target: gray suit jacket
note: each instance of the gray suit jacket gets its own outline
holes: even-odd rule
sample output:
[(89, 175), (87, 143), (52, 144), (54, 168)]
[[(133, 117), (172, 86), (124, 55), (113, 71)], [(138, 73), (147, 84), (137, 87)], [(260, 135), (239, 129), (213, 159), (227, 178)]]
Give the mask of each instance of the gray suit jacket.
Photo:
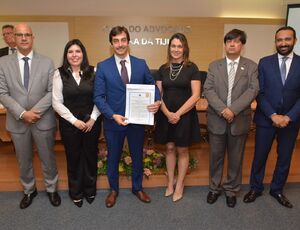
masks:
[[(229, 109), (236, 115), (230, 126), (231, 134), (236, 135), (246, 134), (249, 130), (251, 122), (251, 103), (255, 98), (259, 91), (257, 66), (258, 65), (251, 60), (240, 56), (240, 59), (235, 78), (232, 90), (232, 103)], [(209, 131), (215, 134), (224, 134), (227, 127), (227, 121), (221, 116), (221, 112), (227, 107), (228, 83), (228, 79), (226, 58), (225, 58), (212, 62), (209, 66), (208, 75), (204, 85), (204, 94), (208, 101), (209, 106), (207, 111), (208, 117), (207, 123)]]
[(54, 71), (54, 66), (52, 61), (48, 58), (34, 52), (31, 65), (28, 92), (24, 87), (22, 81), (17, 58), (17, 54), (10, 55), (0, 58), (0, 103), (2, 103), (7, 110), (6, 123), (7, 130), (13, 133), (24, 133), (27, 129), (30, 126), (20, 119), (21, 113), (25, 110), (29, 110), (34, 109), (41, 112), (42, 118), (35, 124), (38, 129), (43, 130), (48, 130), (55, 127), (56, 125), (55, 115), (51, 105), (52, 99), (52, 79)]

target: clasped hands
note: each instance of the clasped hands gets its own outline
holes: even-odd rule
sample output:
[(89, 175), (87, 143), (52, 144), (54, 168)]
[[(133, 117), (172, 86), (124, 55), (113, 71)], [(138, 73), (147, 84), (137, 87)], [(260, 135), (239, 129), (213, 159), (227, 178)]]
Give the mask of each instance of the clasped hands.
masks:
[(226, 119), (227, 122), (230, 123), (233, 121), (235, 115), (234, 114), (229, 108), (225, 108), (221, 113), (221, 116)]
[[(115, 121), (118, 125), (124, 126), (128, 125), (128, 124), (127, 120), (129, 119), (124, 116), (117, 114), (113, 114), (113, 116), (112, 116)], [(155, 113), (159, 110), (161, 103), (161, 101), (155, 101), (154, 103), (147, 106), (148, 111), (154, 113)]]
[(271, 117), (272, 123), (273, 121), (273, 126), (277, 127), (278, 128), (282, 128), (286, 127), (289, 123), (290, 122), (290, 118), (288, 116), (284, 115), (273, 114)]
[(85, 122), (81, 120), (77, 119), (74, 124), (75, 127), (81, 130), (81, 131), (87, 133), (85, 132), (90, 132), (95, 122), (91, 117), (87, 122)]
[(40, 111), (34, 110), (28, 110), (30, 111), (25, 111), (22, 115), (22, 117), (21, 117), (24, 122), (28, 124), (33, 124), (40, 120), (41, 118)]

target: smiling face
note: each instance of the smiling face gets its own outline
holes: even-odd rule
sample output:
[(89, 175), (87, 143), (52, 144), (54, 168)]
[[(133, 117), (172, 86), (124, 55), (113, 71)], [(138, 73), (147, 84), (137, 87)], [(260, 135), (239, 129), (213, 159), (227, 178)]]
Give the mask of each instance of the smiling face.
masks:
[(171, 61), (177, 63), (181, 63), (183, 61), (184, 49), (183, 45), (179, 39), (175, 38), (171, 41), (170, 48), (170, 55), (172, 59)]
[(30, 53), (33, 48), (33, 45), (34, 37), (32, 33), (32, 29), (26, 24), (19, 24), (15, 26), (15, 28), (14, 32), (16, 44), (19, 52), (25, 56), (26, 56)]
[(115, 54), (122, 59), (126, 57), (128, 55), (129, 51), (129, 42), (128, 40), (125, 32), (122, 32), (122, 33), (115, 35), (117, 36), (112, 36), (111, 44)]
[(68, 62), (70, 65), (72, 69), (79, 68), (80, 68), (81, 65), (83, 60), (83, 54), (81, 48), (77, 45), (71, 45), (67, 52), (67, 58)]
[(282, 55), (285, 56), (289, 55), (293, 50), (295, 44), (297, 40), (297, 39), (294, 38), (294, 33), (292, 30), (287, 30), (279, 30), (275, 36), (275, 44), (277, 52)]

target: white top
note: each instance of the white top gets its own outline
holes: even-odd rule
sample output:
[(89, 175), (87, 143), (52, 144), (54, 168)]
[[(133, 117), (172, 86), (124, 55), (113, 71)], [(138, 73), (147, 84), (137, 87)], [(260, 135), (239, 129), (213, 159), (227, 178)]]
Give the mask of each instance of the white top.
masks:
[[(290, 69), (291, 64), (293, 57), (293, 56), (294, 55), (292, 51), (290, 54), (286, 56), (287, 58), (285, 62), (286, 64), (286, 74), (285, 79), (286, 79)], [(278, 53), (279, 68), (279, 70), (282, 63), (282, 59), (284, 56)]]
[(130, 79), (128, 79), (130, 83), (131, 75), (131, 67), (130, 58), (128, 54), (124, 59), (122, 59), (116, 55), (114, 55), (117, 67), (121, 77), (121, 67), (122, 67), (120, 63), (121, 60), (125, 60), (125, 62), (126, 60), (125, 65), (127, 69), (128, 77)]
[[(53, 82), (52, 101), (52, 105), (55, 111), (63, 118), (71, 123), (72, 125), (78, 120), (64, 104), (63, 94), (62, 93), (63, 89), (63, 85), (59, 70), (56, 70), (53, 77)], [(96, 106), (97, 105), (94, 105), (92, 113), (90, 116), (92, 119), (96, 121), (99, 115), (101, 114)], [(74, 73), (72, 75), (79, 86), (79, 84), (81, 79), (77, 80)]]
[[(21, 78), (23, 85), (24, 83), (24, 67), (25, 61), (21, 58), (25, 57), (23, 54), (21, 54), (18, 50), (17, 55), (18, 61), (20, 70)], [(29, 72), (31, 72), (31, 66), (33, 55), (33, 51), (31, 51), (26, 57), (27, 57), (29, 58), (28, 60), (29, 68)]]
[(231, 63), (234, 62), (235, 64), (234, 65), (235, 73), (237, 70), (240, 58), (240, 55), (237, 59), (233, 60), (232, 60), (227, 57), (226, 56), (227, 68), (227, 72), (229, 76), (229, 72), (231, 67)]

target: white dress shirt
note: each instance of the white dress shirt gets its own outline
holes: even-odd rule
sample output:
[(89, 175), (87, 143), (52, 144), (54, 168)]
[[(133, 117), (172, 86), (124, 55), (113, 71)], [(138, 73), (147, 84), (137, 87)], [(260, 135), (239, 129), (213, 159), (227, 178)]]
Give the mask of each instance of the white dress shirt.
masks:
[(120, 61), (125, 60), (126, 60), (125, 65), (127, 69), (128, 77), (130, 79), (128, 79), (130, 83), (131, 75), (131, 67), (130, 58), (128, 54), (125, 58), (122, 59), (116, 55), (114, 55), (117, 67), (121, 77), (121, 71), (122, 65), (121, 67)]
[[(294, 53), (292, 51), (290, 54), (285, 57), (288, 57), (285, 62), (286, 64), (286, 74), (285, 78), (286, 80), (289, 72), (293, 57)], [(282, 59), (284, 56), (278, 53), (279, 68), (279, 70), (282, 62)]]
[[(53, 77), (53, 82), (52, 101), (52, 105), (55, 111), (63, 118), (71, 123), (72, 125), (78, 120), (64, 104), (63, 91), (63, 85), (59, 70), (56, 70)], [(92, 113), (90, 116), (95, 122), (100, 114), (101, 114), (96, 106), (97, 105), (94, 105)], [(76, 78), (75, 74), (76, 73), (72, 74), (77, 84), (79, 85), (80, 83), (81, 78), (77, 79)]]
[[(17, 56), (20, 70), (21, 78), (23, 85), (24, 83), (24, 67), (25, 61), (21, 58), (25, 57), (24, 55), (19, 52), (17, 52)], [(33, 51), (31, 51), (26, 57), (30, 58), (28, 59), (29, 69), (29, 74), (31, 71), (31, 66), (33, 55)]]

